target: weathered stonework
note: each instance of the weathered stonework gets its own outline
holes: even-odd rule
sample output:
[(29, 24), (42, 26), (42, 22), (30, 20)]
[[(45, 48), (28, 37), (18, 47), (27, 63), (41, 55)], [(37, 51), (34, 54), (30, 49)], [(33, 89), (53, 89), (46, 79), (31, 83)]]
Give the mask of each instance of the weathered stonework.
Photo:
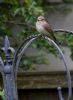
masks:
[[(57, 86), (61, 86), (63, 88), (67, 88), (67, 81), (66, 72), (19, 72), (18, 74), (17, 83), (18, 89), (53, 89), (59, 87)], [(2, 78), (0, 74), (0, 86), (3, 87)], [(71, 76), (73, 80), (73, 73), (71, 73)], [(72, 83), (73, 85), (73, 81), (72, 79)]]
[[(59, 86), (63, 87), (64, 88), (68, 87), (67, 86), (67, 80), (66, 73), (64, 72), (49, 72), (51, 73), (47, 72), (23, 72), (18, 74), (18, 79), (17, 84), (18, 82), (18, 88), (21, 89), (35, 89), (50, 88), (50, 89), (57, 88)], [(72, 76), (73, 78), (73, 75)]]

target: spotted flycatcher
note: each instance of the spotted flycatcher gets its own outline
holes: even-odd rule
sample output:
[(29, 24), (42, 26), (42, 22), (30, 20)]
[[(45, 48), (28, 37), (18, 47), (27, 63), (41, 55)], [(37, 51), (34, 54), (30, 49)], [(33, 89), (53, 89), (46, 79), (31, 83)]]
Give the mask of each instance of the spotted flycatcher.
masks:
[(36, 26), (37, 31), (41, 33), (46, 34), (49, 38), (53, 39), (56, 43), (58, 43), (53, 33), (53, 31), (50, 25), (45, 19), (43, 16), (39, 16), (37, 19)]

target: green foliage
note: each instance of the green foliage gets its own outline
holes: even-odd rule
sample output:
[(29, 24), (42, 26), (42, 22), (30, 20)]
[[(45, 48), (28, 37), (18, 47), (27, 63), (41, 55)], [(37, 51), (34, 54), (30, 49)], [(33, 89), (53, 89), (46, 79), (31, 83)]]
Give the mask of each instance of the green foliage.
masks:
[(2, 99), (3, 100), (5, 100), (4, 91), (5, 90), (0, 90), (0, 95)]
[(56, 34), (57, 39), (61, 42), (62, 45), (68, 47), (69, 48), (71, 52), (70, 56), (73, 61), (73, 34), (68, 32), (66, 33), (67, 32), (62, 33), (64, 32), (59, 33), (61, 32), (57, 33)]
[[(17, 47), (21, 42), (21, 41), (29, 36), (29, 35), (38, 34), (38, 33), (35, 29), (35, 24), (37, 16), (42, 15), (44, 15), (44, 13), (42, 5), (43, 2), (41, 0), (39, 3), (39, 0), (35, 1), (37, 0), (18, 0), (20, 1), (16, 0), (5, 0), (3, 6), (0, 6), (0, 31), (1, 32), (0, 36), (3, 36), (7, 34), (9, 37), (10, 35), (10, 40), (12, 40), (12, 42), (13, 46)], [(46, 61), (44, 55), (43, 58), (40, 58), (43, 56), (37, 55), (39, 56), (33, 57), (31, 58), (33, 59), (29, 59), (32, 57), (30, 57), (25, 56), (26, 60), (25, 61), (23, 60), (21, 65), (23, 64), (25, 66), (29, 67), (30, 65), (30, 68), (33, 63), (40, 63), (38, 62), (42, 63), (43, 61), (43, 63), (47, 62), (47, 58)], [(13, 27), (17, 28), (18, 25), (20, 31), (19, 31), (15, 33), (13, 31), (14, 28)], [(36, 47), (37, 50), (38, 46), (38, 42), (37, 42), (33, 44), (32, 43), (32, 47)], [(40, 46), (42, 45), (42, 41), (41, 40), (39, 44)], [(41, 53), (42, 53), (42, 50), (38, 51)], [(4, 9), (3, 7), (4, 5)], [(34, 59), (35, 58), (35, 61)]]
[[(6, 0), (1, 4), (0, 5), (0, 42), (1, 40), (0, 44), (2, 41), (2, 37), (3, 37), (7, 34), (9, 37), (10, 35), (10, 41), (12, 41), (12, 43), (13, 47), (17, 47), (22, 41), (24, 39), (31, 35), (38, 34), (40, 34), (35, 30), (35, 26), (36, 18), (40, 15), (44, 15), (44, 12), (47, 12), (47, 10), (52, 11), (62, 8), (65, 10), (66, 7), (65, 6), (63, 7), (62, 6), (60, 7), (56, 6), (58, 7), (49, 6), (49, 9), (48, 6), (44, 4), (46, 3), (43, 3), (43, 0)], [(30, 57), (25, 55), (25, 57), (23, 57), (27, 60), (22, 60), (21, 65), (22, 66), (23, 64), (26, 68), (27, 65), (28, 68), (32, 66), (35, 63), (43, 63), (47, 64), (48, 61), (47, 60), (45, 57), (44, 53), (43, 55), (43, 50), (44, 50), (48, 53), (52, 53), (56, 56), (57, 56), (57, 52), (55, 48), (53, 48), (50, 44), (46, 43), (48, 42), (43, 40), (39, 40), (35, 42), (32, 45), (32, 47), (37, 49), (38, 51), (38, 52), (37, 56), (31, 57), (30, 55)], [(59, 41), (60, 40), (64, 41), (64, 37), (62, 36), (61, 38), (57, 33), (57, 37)], [(18, 30), (19, 28), (19, 32)]]

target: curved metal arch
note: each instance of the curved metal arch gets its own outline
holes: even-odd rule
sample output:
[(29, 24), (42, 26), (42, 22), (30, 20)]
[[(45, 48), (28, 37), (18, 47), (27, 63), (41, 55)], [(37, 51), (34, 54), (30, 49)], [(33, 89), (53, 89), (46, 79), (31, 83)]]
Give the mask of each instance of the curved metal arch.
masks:
[[(68, 96), (67, 100), (70, 100), (71, 98), (72, 93), (71, 82), (71, 78), (70, 73), (68, 68), (63, 54), (61, 50), (57, 44), (52, 40), (46, 36), (44, 35), (43, 39), (44, 37), (46, 41), (47, 39), (48, 41), (48, 42), (52, 43), (54, 46), (54, 48), (55, 46), (61, 56), (65, 67), (66, 69), (67, 74), (68, 86)], [(36, 37), (31, 38), (28, 42), (27, 41), (25, 45), (22, 46), (24, 46), (20, 52), (19, 54), (18, 52), (16, 65), (16, 70), (15, 75), (16, 73), (15, 77), (17, 74), (18, 66), (22, 57), (22, 56), (24, 52), (29, 46), (32, 42), (38, 38), (38, 36)], [(63, 96), (62, 95), (61, 88), (60, 90), (61, 86), (60, 88), (58, 87), (59, 96), (60, 100), (64, 100)], [(42, 38), (42, 35), (41, 36)]]
[(73, 35), (73, 31), (61, 29), (55, 29), (52, 31), (57, 32), (63, 32), (68, 33)]
[[(42, 34), (37, 34), (39, 35), (32, 35), (26, 38), (20, 45), (15, 53), (14, 59), (13, 60), (13, 64), (15, 70), (16, 65), (15, 65), (17, 60), (17, 56), (26, 43), (31, 39), (35, 37), (38, 37)], [(52, 31), (57, 32), (65, 32), (73, 35), (73, 32), (69, 30), (59, 29), (55, 29)]]
[[(71, 79), (70, 71), (69, 70), (66, 63), (64, 55), (59, 47), (54, 41), (47, 37), (46, 38), (47, 40), (52, 42), (52, 43), (56, 48), (60, 54), (64, 63), (66, 70), (67, 74), (68, 86), (68, 96), (67, 100), (71, 100), (72, 92)], [(58, 89), (58, 92), (60, 100), (64, 100), (63, 96), (62, 95), (61, 87), (56, 88)]]
[(26, 38), (20, 45), (15, 53), (13, 61), (13, 68), (14, 72), (13, 70), (14, 74), (14, 75), (16, 79), (16, 75), (15, 74), (17, 73), (16, 70), (17, 69), (16, 64), (18, 56), (18, 55), (20, 52), (24, 47), (27, 43), (29, 41), (33, 38), (38, 37), (39, 37), (43, 34), (39, 34), (37, 35), (33, 35)]

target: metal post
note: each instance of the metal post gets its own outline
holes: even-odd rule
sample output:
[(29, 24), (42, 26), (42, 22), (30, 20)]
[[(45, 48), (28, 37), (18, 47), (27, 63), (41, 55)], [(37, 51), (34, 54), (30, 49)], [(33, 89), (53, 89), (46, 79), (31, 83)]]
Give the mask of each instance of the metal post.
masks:
[(18, 100), (17, 93), (16, 84), (14, 75), (12, 61), (11, 56), (10, 56), (13, 51), (14, 53), (14, 50), (11, 46), (10, 48), (10, 44), (7, 36), (5, 37), (4, 48), (3, 46), (2, 50), (5, 54), (5, 58), (3, 61), (1, 57), (0, 59), (0, 66), (3, 78), (4, 85), (5, 95), (5, 100)]

